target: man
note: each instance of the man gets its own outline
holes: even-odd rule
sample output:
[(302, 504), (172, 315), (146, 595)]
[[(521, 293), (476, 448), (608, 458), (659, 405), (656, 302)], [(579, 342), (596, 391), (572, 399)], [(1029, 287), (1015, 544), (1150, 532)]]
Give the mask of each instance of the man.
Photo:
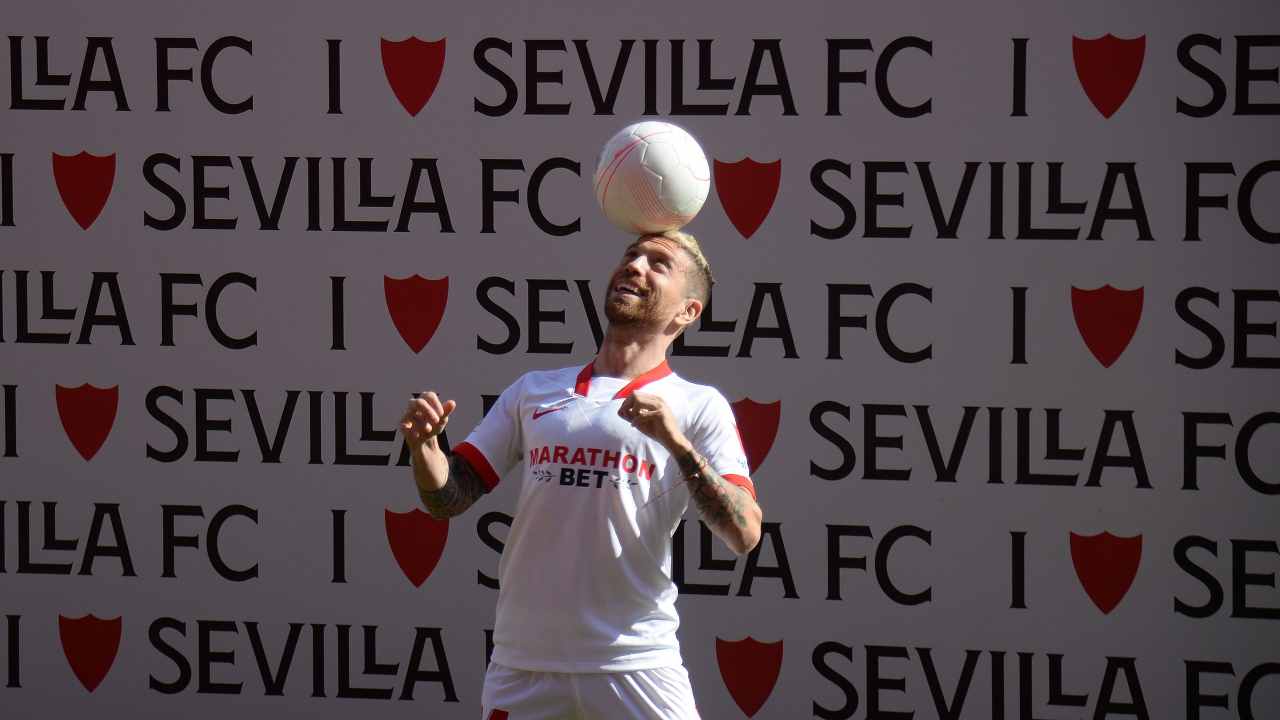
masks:
[(670, 344), (702, 313), (713, 281), (709, 266), (694, 237), (677, 232), (642, 237), (629, 246), (607, 285), (605, 312), (609, 325), (599, 353), (587, 366), (527, 373), (505, 390), (472, 434), (447, 457), (435, 440), (457, 405), (428, 391), (410, 403), (399, 425), (412, 450), (414, 478), (424, 505), (434, 517), (450, 517), (462, 512), (518, 465), (521, 487), (515, 517), (499, 567), (500, 586), (492, 658), (483, 688), (483, 719), (537, 720), (698, 717), (677, 641), (676, 589), (671, 577), (671, 537), (691, 499), (708, 527), (739, 555), (750, 551), (759, 541), (762, 513), (756, 502), (744, 452), (728, 402), (713, 388), (692, 384), (673, 374), (665, 359)]

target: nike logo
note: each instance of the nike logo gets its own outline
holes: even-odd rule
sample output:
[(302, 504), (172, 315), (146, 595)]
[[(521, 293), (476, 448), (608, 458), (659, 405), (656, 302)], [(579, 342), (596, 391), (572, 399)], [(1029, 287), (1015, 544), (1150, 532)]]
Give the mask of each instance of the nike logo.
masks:
[(565, 406), (561, 405), (553, 408), (545, 409), (541, 408), (535, 409), (532, 415), (532, 419), (535, 420), (547, 414), (555, 412), (564, 409)]

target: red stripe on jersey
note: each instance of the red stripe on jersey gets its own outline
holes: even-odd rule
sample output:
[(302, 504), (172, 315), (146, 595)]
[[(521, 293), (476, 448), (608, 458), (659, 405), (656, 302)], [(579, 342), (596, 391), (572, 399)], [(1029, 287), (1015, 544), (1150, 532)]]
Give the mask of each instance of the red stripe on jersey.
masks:
[[(624, 399), (647, 384), (672, 374), (672, 370), (665, 359), (660, 365), (638, 376), (632, 380), (614, 395), (612, 399)], [(585, 366), (578, 374), (575, 384), (575, 394), (585, 397), (588, 395), (590, 381), (594, 373), (594, 360)]]
[(487, 491), (491, 491), (498, 483), (500, 479), (487, 459), (479, 449), (464, 440), (452, 448), (453, 453), (461, 456), (480, 477), (485, 486)]
[(624, 399), (647, 384), (672, 374), (672, 371), (665, 359), (660, 365), (635, 378), (614, 395), (614, 399)]
[(748, 491), (751, 495), (753, 499), (756, 499), (756, 495), (752, 481), (746, 477), (733, 474), (722, 475), (723, 479)]
[(579, 373), (576, 379), (574, 393), (585, 398), (588, 394), (590, 380), (593, 375), (594, 361), (587, 364)]

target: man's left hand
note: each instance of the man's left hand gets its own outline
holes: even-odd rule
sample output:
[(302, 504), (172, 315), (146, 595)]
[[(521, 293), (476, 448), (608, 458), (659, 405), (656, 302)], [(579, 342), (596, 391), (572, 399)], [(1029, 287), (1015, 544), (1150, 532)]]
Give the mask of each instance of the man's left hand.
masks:
[(656, 440), (672, 453), (688, 448), (689, 444), (678, 424), (673, 413), (663, 400), (658, 395), (639, 393), (634, 393), (625, 398), (617, 414), (645, 435)]

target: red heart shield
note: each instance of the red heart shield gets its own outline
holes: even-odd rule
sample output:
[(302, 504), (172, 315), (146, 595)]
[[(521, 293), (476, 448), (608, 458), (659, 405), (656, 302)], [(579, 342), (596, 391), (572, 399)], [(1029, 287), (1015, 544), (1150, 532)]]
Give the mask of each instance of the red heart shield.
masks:
[(384, 290), (388, 311), (397, 330), (410, 349), (417, 354), (425, 347), (440, 324), (447, 304), (449, 283), (447, 276), (436, 280), (429, 280), (417, 275), (396, 280), (384, 275)]
[(122, 635), (122, 616), (111, 619), (101, 619), (89, 614), (75, 620), (59, 614), (59, 632), (64, 654), (74, 674), (89, 692), (94, 692), (110, 670), (117, 655)]
[(442, 38), (433, 42), (426, 42), (414, 37), (396, 43), (381, 38), (381, 53), (384, 71), (390, 86), (400, 103), (411, 116), (416, 116), (425, 105), (438, 85), (445, 59), (446, 39)]
[(750, 238), (767, 217), (776, 198), (780, 183), (781, 159), (768, 163), (760, 163), (747, 157), (735, 163), (726, 163), (714, 160), (714, 178), (717, 195), (728, 218), (744, 238)]
[(67, 435), (73, 446), (86, 461), (91, 460), (103, 445), (112, 429), (118, 408), (119, 387), (97, 388), (86, 383), (76, 388), (55, 385), (55, 399), (60, 420)]
[(761, 643), (748, 636), (741, 640), (730, 642), (716, 637), (716, 656), (722, 678), (732, 698), (748, 718), (753, 717), (768, 699), (774, 689), (780, 672), (783, 655), (783, 640), (772, 643)]
[(1142, 552), (1142, 535), (1124, 538), (1104, 532), (1090, 537), (1070, 533), (1070, 550), (1073, 564), (1080, 583), (1094, 604), (1105, 614), (1109, 614), (1127, 594), (1137, 574)]
[(437, 520), (418, 508), (404, 513), (395, 513), (385, 510), (385, 525), (388, 542), (393, 555), (405, 575), (415, 587), (420, 587), (435, 569), (443, 553), (448, 535), (449, 523), (447, 519)]
[(1110, 118), (1126, 100), (1134, 86), (1142, 68), (1145, 52), (1145, 35), (1129, 39), (1122, 39), (1109, 34), (1101, 37), (1088, 40), (1073, 36), (1072, 42), (1073, 58), (1078, 78), (1087, 96), (1104, 118)]
[(1083, 290), (1075, 287), (1071, 288), (1072, 309), (1078, 330), (1087, 347), (1099, 362), (1105, 367), (1110, 367), (1125, 350), (1136, 332), (1141, 316), (1144, 298), (1144, 289), (1120, 290), (1109, 284), (1093, 290)]
[(65, 207), (76, 222), (86, 230), (93, 224), (103, 209), (112, 190), (116, 166), (116, 155), (95, 156), (83, 151), (73, 157), (52, 153), (52, 169), (56, 185)]
[(775, 440), (780, 421), (781, 400), (770, 403), (758, 403), (748, 398), (744, 398), (731, 404), (748, 461), (749, 470), (753, 473), (762, 464), (770, 451)]

